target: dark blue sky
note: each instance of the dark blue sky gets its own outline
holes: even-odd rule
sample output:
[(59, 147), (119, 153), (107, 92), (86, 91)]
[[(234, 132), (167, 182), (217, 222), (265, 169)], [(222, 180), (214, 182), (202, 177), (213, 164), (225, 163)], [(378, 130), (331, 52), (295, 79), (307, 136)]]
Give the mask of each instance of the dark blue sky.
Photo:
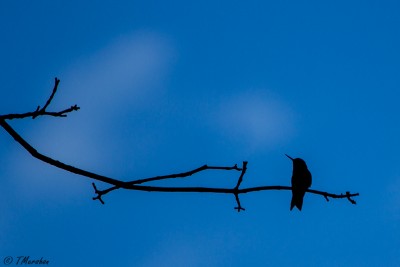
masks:
[[(287, 191), (270, 191), (247, 194), (240, 197), (246, 212), (238, 213), (233, 210), (235, 199), (232, 195), (150, 193), (130, 191), (116, 191), (104, 196), (105, 206), (91, 199), (94, 195), (91, 180), (56, 169), (33, 158), (4, 131), (0, 131), (0, 257), (25, 255), (34, 258), (46, 257), (52, 266), (352, 266), (397, 266), (400, 261), (400, 156), (399, 95), (400, 83), (400, 7), (398, 1), (282, 1), (271, 3), (264, 1), (202, 1), (198, 3), (183, 1), (1, 1), (0, 6), (0, 52), (1, 114), (32, 111), (44, 103), (51, 92), (55, 76), (62, 80), (50, 110), (60, 110), (77, 103), (82, 109), (66, 118), (42, 118), (10, 122), (31, 144), (44, 154), (81, 168), (127, 181), (147, 177), (191, 170), (205, 164), (230, 166), (245, 160), (250, 161), (242, 187), (266, 185), (290, 185), (291, 163), (284, 154), (304, 158), (313, 174), (313, 189), (335, 193), (360, 192), (356, 206), (345, 200), (326, 200), (320, 196), (309, 194), (305, 196), (303, 211), (289, 211), (291, 193)], [(239, 174), (211, 171), (183, 180), (158, 183), (163, 185), (233, 187)], [(97, 183), (99, 188), (107, 188), (105, 184)]]

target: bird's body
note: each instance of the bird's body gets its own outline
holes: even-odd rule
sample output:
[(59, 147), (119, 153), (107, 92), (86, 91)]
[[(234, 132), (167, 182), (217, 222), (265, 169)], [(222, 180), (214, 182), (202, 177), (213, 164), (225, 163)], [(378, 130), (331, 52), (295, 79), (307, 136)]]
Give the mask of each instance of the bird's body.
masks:
[(292, 197), (290, 209), (291, 211), (295, 206), (301, 211), (303, 203), (303, 199), (307, 189), (311, 186), (312, 182), (312, 176), (304, 160), (299, 158), (294, 159), (287, 155), (286, 156), (292, 160), (293, 164), (293, 172), (291, 181), (292, 187)]

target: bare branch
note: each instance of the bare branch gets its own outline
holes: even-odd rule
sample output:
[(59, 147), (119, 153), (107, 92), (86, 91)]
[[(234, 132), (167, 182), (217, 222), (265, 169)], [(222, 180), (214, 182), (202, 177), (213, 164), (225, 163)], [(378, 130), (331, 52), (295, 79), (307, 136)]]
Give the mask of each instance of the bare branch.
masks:
[(238, 206), (233, 208), (237, 210), (237, 212), (239, 212), (242, 210), (245, 211), (245, 208), (242, 207), (240, 202), (239, 195), (240, 194), (236, 193), (234, 195)]
[(45, 109), (49, 106), (54, 96), (57, 91), (60, 80), (57, 78), (55, 78), (55, 83), (53, 88), (52, 93), (49, 98), (41, 110), (39, 105), (36, 110), (32, 112), (30, 112), (19, 114), (12, 114), (0, 115), (0, 119), (9, 119), (7, 120), (16, 119), (20, 119), (24, 118), (31, 117), (34, 119), (39, 116), (44, 116), (44, 115), (48, 116), (59, 117), (66, 117), (68, 113), (72, 112), (73, 111), (77, 111), (81, 108), (76, 105), (71, 106), (71, 107), (61, 111), (57, 112), (49, 112)]
[(247, 161), (244, 161), (243, 164), (242, 171), (239, 177), (236, 185), (233, 190), (234, 190), (234, 194), (236, 201), (238, 205), (238, 206), (234, 208), (239, 212), (242, 210), (244, 211), (246, 209), (242, 208), (239, 197), (239, 187), (243, 180), (244, 175), (247, 169)]
[(233, 165), (235, 166), (230, 167), (212, 166), (204, 165), (198, 168), (191, 171), (180, 173), (167, 175), (159, 176), (148, 178), (136, 180), (128, 182), (126, 183), (133, 184), (141, 184), (147, 182), (155, 181), (160, 180), (174, 178), (182, 178), (187, 177), (199, 172), (206, 170), (234, 170), (241, 171), (242, 169), (237, 167), (237, 164)]
[(238, 189), (243, 180), (243, 177), (247, 169), (247, 166), (248, 162), (246, 161), (244, 161), (243, 164), (241, 175), (239, 176), (238, 181), (235, 187), (235, 190), (239, 190)]
[(96, 194), (98, 194), (98, 195), (97, 197), (93, 197), (93, 201), (94, 200), (98, 199), (102, 204), (105, 204), (101, 197), (102, 197), (103, 193), (102, 195), (101, 191), (98, 190), (95, 184), (96, 183), (92, 183), (92, 185), (94, 188)]
[[(29, 112), (21, 114), (16, 114), (0, 115), (0, 125), (26, 150), (34, 157), (44, 162), (64, 170), (112, 185), (109, 189), (99, 190), (93, 182), (92, 185), (97, 196), (93, 197), (93, 200), (99, 200), (103, 205), (104, 203), (102, 196), (119, 188), (132, 190), (153, 192), (208, 193), (234, 194), (237, 205), (235, 208), (238, 212), (245, 210), (241, 205), (239, 195), (251, 192), (273, 190), (291, 190), (292, 188), (288, 186), (263, 186), (239, 189), (247, 169), (247, 161), (243, 161), (242, 169), (236, 165), (228, 167), (224, 166), (212, 166), (204, 165), (191, 171), (134, 180), (126, 182), (113, 178), (91, 172), (72, 166), (51, 158), (40, 153), (19, 135), (5, 120), (25, 118), (30, 117), (34, 118), (45, 115), (57, 117), (66, 117), (69, 112), (80, 110), (77, 105), (72, 106), (64, 110), (57, 112), (50, 112), (46, 111), (57, 91), (60, 80), (56, 78), (52, 93), (42, 109), (39, 105), (34, 112)], [(241, 173), (234, 188), (186, 187), (168, 187), (150, 186), (140, 185), (144, 183), (175, 178), (184, 178), (206, 170), (223, 170), (227, 171), (231, 170), (240, 171)], [(347, 191), (345, 194), (334, 194), (326, 192), (309, 189), (306, 191), (313, 194), (322, 195), (328, 202), (330, 198), (347, 198), (352, 204), (356, 204), (354, 197), (359, 196), (359, 193), (351, 193)]]
[(44, 112), (51, 102), (58, 88), (58, 86), (60, 81), (56, 76), (55, 81), (55, 82), (52, 93), (41, 110), (42, 111)]
[[(357, 202), (350, 197), (355, 196), (355, 194), (351, 194), (348, 190), (346, 193), (346, 194), (347, 199), (353, 204), (357, 204), (355, 203)], [(359, 194), (356, 194), (357, 197)]]
[[(152, 186), (132, 185), (128, 185), (125, 189), (141, 191), (154, 192), (196, 193), (207, 193), (230, 194), (234, 194), (238, 206), (234, 208), (240, 212), (240, 210), (245, 210), (240, 203), (239, 195), (242, 194), (260, 191), (277, 190), (292, 190), (292, 187), (288, 186), (267, 186), (253, 187), (241, 189), (233, 188), (221, 188), (199, 187), (162, 187)], [(356, 204), (354, 200), (351, 199), (351, 197), (359, 196), (359, 193), (353, 193), (347, 192), (344, 194), (335, 194), (316, 190), (312, 189), (308, 189), (307, 192), (314, 194), (321, 195), (327, 199), (329, 197), (337, 199), (345, 198), (350, 199), (351, 204)], [(101, 191), (95, 191), (96, 195), (97, 194), (103, 195), (116, 189), (119, 187), (110, 187), (109, 189)], [(97, 197), (93, 199), (98, 199)]]
[(42, 161), (59, 168), (67, 171), (87, 177), (94, 179), (117, 186), (124, 187), (124, 182), (108, 177), (90, 172), (85, 170), (80, 169), (53, 159), (40, 153), (21, 137), (4, 119), (0, 119), (0, 125), (23, 147), (34, 157)]
[(97, 196), (92, 198), (93, 200), (97, 200), (98, 199), (102, 204), (106, 204), (105, 203), (102, 199), (102, 196), (116, 189), (118, 189), (121, 187), (115, 186), (111, 187), (105, 190), (98, 190), (94, 182), (92, 184), (93, 188), (94, 186), (95, 194), (97, 194)]
[[(181, 178), (187, 177), (199, 172), (207, 170), (233, 170), (242, 171), (242, 169), (237, 167), (237, 163), (235, 165), (231, 167), (217, 166), (212, 166), (204, 165), (200, 167), (193, 170), (181, 173), (167, 175), (161, 176), (157, 176), (149, 178), (135, 180), (128, 182), (124, 182), (126, 185), (125, 189), (132, 189), (137, 188), (133, 186), (139, 184), (141, 184), (147, 182), (155, 181), (164, 179)], [(95, 184), (94, 183), (92, 184), (95, 190), (96, 197), (93, 197), (93, 200), (97, 200), (96, 199), (100, 200), (103, 205), (105, 203), (104, 202), (101, 198), (101, 196), (120, 188), (119, 186), (113, 186), (105, 190), (99, 190), (97, 189)]]

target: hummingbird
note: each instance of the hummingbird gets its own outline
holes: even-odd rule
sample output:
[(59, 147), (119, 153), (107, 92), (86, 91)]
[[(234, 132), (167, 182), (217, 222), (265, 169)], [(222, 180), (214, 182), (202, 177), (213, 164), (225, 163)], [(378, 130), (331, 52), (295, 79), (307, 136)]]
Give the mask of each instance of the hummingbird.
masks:
[(312, 182), (312, 176), (304, 160), (300, 158), (293, 158), (286, 154), (285, 154), (288, 158), (292, 160), (293, 164), (293, 172), (291, 181), (292, 187), (292, 197), (290, 209), (291, 211), (295, 206), (301, 211), (303, 203), (303, 199), (307, 189), (311, 186)]

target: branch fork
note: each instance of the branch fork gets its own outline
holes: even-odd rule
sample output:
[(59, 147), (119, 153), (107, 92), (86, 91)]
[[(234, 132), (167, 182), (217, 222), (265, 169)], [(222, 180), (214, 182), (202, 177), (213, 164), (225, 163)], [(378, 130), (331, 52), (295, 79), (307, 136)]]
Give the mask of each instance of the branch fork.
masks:
[(45, 116), (45, 115), (49, 116), (58, 117), (67, 117), (67, 114), (74, 111), (77, 111), (81, 108), (76, 105), (77, 104), (70, 106), (70, 107), (58, 112), (48, 112), (47, 109), (54, 97), (59, 85), (60, 81), (58, 78), (55, 78), (54, 86), (52, 92), (50, 96), (43, 107), (37, 106), (36, 110), (32, 112), (30, 112), (19, 114), (14, 114), (0, 115), (0, 120), (5, 120), (20, 119), (30, 117), (34, 119), (40, 116)]
[(235, 197), (235, 199), (237, 203), (237, 207), (233, 208), (239, 212), (242, 210), (245, 211), (245, 210), (241, 205), (239, 196), (240, 192), (239, 193), (239, 188), (243, 180), (244, 175), (247, 170), (247, 161), (243, 161), (243, 164), (242, 171), (239, 177), (236, 185), (233, 190), (233, 193)]

